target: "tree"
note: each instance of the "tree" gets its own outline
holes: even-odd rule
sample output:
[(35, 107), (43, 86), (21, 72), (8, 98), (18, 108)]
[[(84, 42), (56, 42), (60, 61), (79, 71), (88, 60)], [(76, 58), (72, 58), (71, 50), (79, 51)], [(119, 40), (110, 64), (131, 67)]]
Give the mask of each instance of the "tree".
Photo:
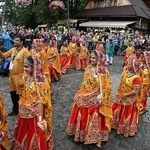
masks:
[[(13, 0), (7, 0), (7, 6), (9, 9), (10, 10), (11, 18), (13, 18), (14, 21), (15, 19), (16, 24), (20, 25), (24, 25), (27, 27), (35, 28), (40, 24), (46, 24), (50, 25), (55, 23), (59, 20), (67, 18), (67, 2), (68, 1), (64, 0), (63, 1), (65, 5), (65, 9), (51, 9), (53, 10), (48, 9), (49, 1), (50, 0), (35, 0), (35, 1), (32, 5), (26, 6), (17, 6), (15, 5)], [(88, 0), (69, 0), (70, 8), (73, 8), (71, 9), (70, 10), (70, 14), (76, 13), (82, 9), (87, 1)], [(10, 20), (8, 21), (11, 21), (11, 19), (9, 18)]]

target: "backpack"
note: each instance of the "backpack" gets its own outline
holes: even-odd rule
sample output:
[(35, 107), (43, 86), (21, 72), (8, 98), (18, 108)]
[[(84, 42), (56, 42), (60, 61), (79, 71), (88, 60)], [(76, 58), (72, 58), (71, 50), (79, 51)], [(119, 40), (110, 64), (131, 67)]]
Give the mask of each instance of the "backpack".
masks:
[(10, 58), (5, 58), (7, 59), (0, 59), (0, 75), (3, 76), (9, 76), (9, 70)]

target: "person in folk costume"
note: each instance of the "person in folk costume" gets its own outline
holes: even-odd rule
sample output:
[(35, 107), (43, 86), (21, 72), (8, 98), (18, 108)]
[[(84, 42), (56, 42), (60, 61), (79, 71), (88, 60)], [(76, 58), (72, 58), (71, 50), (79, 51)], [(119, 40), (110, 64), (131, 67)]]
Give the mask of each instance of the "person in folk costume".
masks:
[(68, 45), (67, 41), (64, 41), (62, 46), (60, 50), (60, 59), (61, 67), (61, 71), (63, 74), (67, 74), (66, 73), (68, 66), (69, 59), (70, 53), (69, 52)]
[(128, 64), (123, 71), (123, 72), (120, 79), (120, 83), (116, 92), (116, 95), (113, 106), (112, 107), (113, 112), (112, 127), (114, 129), (117, 131), (117, 134), (122, 134), (126, 137), (130, 136), (134, 136), (136, 134), (137, 130), (139, 115), (140, 108), (141, 108), (139, 100), (141, 99), (141, 86), (142, 84), (140, 76), (137, 74), (136, 73), (136, 69), (139, 65), (136, 59), (130, 59), (128, 62)]
[(98, 55), (102, 57), (100, 58), (104, 60), (101, 61), (105, 62), (106, 67), (108, 64), (106, 60), (106, 58), (104, 54), (104, 50), (103, 43), (102, 45), (99, 39), (98, 44), (95, 50), (95, 51), (100, 54)]
[[(134, 69), (137, 75), (139, 75), (141, 80), (141, 84), (143, 81), (143, 73), (141, 68), (144, 66), (145, 62), (144, 56), (143, 53), (143, 47), (140, 45), (136, 45), (135, 48), (134, 53), (130, 55), (129, 59), (128, 57), (128, 61), (129, 63), (132, 59), (136, 59), (134, 60), (136, 61), (138, 65), (135, 66)], [(142, 101), (143, 97), (142, 99), (143, 94), (141, 94), (141, 98), (139, 98), (138, 104), (140, 108), (140, 111), (142, 111), (143, 107)], [(141, 89), (140, 93), (143, 93), (143, 88), (142, 87), (143, 83), (141, 86)]]
[(69, 52), (70, 53), (68, 67), (71, 68), (75, 68), (76, 66), (76, 59), (77, 45), (76, 41), (73, 37), (68, 46)]
[(57, 47), (56, 42), (55, 40), (51, 40), (48, 47), (47, 52), (47, 54), (49, 62), (49, 69), (52, 82), (53, 81), (58, 81), (60, 77), (61, 73), (61, 70), (60, 57)]
[(0, 150), (8, 150), (9, 148), (8, 133), (8, 123), (6, 110), (5, 110), (3, 102), (2, 96), (0, 93)]
[(81, 43), (77, 43), (77, 47), (76, 58), (76, 69), (79, 70), (85, 70), (86, 66), (87, 67), (89, 60), (89, 52), (86, 46), (86, 42), (84, 41)]
[(123, 66), (126, 66), (129, 58), (134, 52), (134, 47), (132, 43), (128, 44), (130, 45), (125, 49), (125, 55), (123, 59)]
[(96, 49), (99, 53), (100, 52), (104, 53), (104, 49), (103, 44), (102, 44), (100, 39), (99, 39), (96, 45), (95, 51)]
[(16, 122), (13, 133), (13, 138), (10, 150), (31, 150), (35, 149), (38, 150), (44, 149), (42, 150), (53, 150), (54, 148), (54, 143), (52, 133), (52, 114), (51, 93), (49, 85), (49, 82), (45, 76), (40, 59), (34, 56), (28, 56), (24, 61), (24, 71), (25, 71), (22, 82), (19, 87), (24, 89), (23, 90), (21, 97), (19, 101), (19, 114), (17, 119)]
[(36, 56), (41, 60), (43, 69), (44, 69), (45, 75), (49, 82), (50, 84), (51, 82), (50, 74), (49, 72), (48, 59), (47, 52), (46, 54), (44, 43), (44, 39), (34, 39), (32, 45), (32, 50), (31, 48), (30, 52), (32, 56)]
[(101, 61), (103, 60), (96, 51), (93, 51), (90, 55), (90, 65), (87, 66), (85, 70), (84, 77), (80, 89), (76, 91), (73, 104), (72, 109), (70, 116), (68, 125), (66, 131), (67, 135), (74, 135), (74, 141), (77, 142), (84, 142), (84, 144), (91, 144), (95, 143), (98, 147), (101, 147), (101, 142), (104, 141), (108, 141), (108, 136), (111, 129), (111, 125), (110, 127), (112, 117), (111, 90), (111, 83), (109, 75), (109, 73), (106, 67), (105, 62)]
[(140, 110), (140, 115), (145, 114), (148, 110), (148, 97), (150, 94), (150, 52), (148, 51), (147, 51), (143, 52), (143, 53), (145, 61), (145, 64), (141, 67), (142, 75), (142, 95), (143, 93), (142, 98), (142, 105), (143, 107), (141, 111)]

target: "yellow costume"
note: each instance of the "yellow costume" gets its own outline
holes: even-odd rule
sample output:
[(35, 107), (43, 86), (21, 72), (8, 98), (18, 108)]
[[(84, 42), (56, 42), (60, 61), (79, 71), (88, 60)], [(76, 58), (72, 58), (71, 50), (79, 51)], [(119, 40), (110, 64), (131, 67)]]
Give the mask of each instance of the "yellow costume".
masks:
[(9, 82), (10, 91), (16, 91), (16, 94), (21, 94), (22, 91), (20, 87), (19, 89), (19, 85), (22, 79), (23, 74), (24, 70), (23, 70), (24, 68), (23, 63), (25, 58), (30, 55), (29, 51), (26, 48), (22, 47), (18, 49), (17, 48), (13, 48), (7, 52), (4, 53), (0, 52), (0, 58), (4, 59), (10, 57), (11, 57), (11, 62), (13, 63), (13, 67), (14, 68), (10, 69)]
[(64, 73), (65, 74), (68, 67), (69, 57), (70, 53), (69, 55), (69, 51), (67, 45), (66, 46), (62, 46), (60, 50), (61, 54), (60, 53), (61, 57), (60, 56), (61, 69), (62, 73)]
[(70, 42), (68, 46), (69, 52), (70, 53), (69, 60), (68, 64), (69, 68), (75, 68), (76, 64), (76, 55), (77, 47), (77, 43), (73, 42)]
[(2, 96), (0, 93), (0, 149), (4, 150), (8, 150), (9, 148), (8, 133), (8, 127), (7, 114), (3, 104)]
[(85, 72), (82, 84), (79, 90), (77, 90), (74, 97), (74, 101), (69, 121), (66, 131), (68, 135), (75, 135), (74, 141), (79, 142), (84, 142), (84, 144), (91, 144), (95, 143), (100, 148), (102, 140), (103, 141), (108, 141), (108, 135), (111, 129), (112, 110), (111, 105), (111, 84), (110, 80), (109, 73), (105, 66), (105, 61), (104, 63), (100, 63), (102, 54), (101, 56), (97, 57), (97, 61), (99, 57), (100, 58), (95, 71), (93, 71), (93, 67), (94, 66), (90, 65), (86, 67)]
[(43, 69), (44, 69), (45, 75), (49, 82), (50, 84), (51, 82), (51, 81), (48, 65), (48, 57), (46, 51), (46, 49), (43, 43), (44, 43), (44, 39), (34, 39), (33, 42), (33, 46), (30, 52), (32, 56), (36, 56), (41, 60)]
[(78, 51), (76, 55), (77, 55), (76, 58), (76, 68), (77, 70), (84, 69), (87, 67), (89, 60), (89, 52), (86, 46), (81, 46), (79, 51)]
[(57, 48), (56, 48), (53, 46), (48, 46), (47, 53), (48, 58), (49, 62), (49, 68), (52, 81), (57, 80), (59, 80), (61, 72), (61, 71), (60, 56), (58, 52)]
[[(24, 84), (22, 95), (19, 101), (19, 113), (14, 130), (14, 137), (12, 142), (11, 149), (16, 150), (23, 149), (30, 150), (34, 149), (39, 150), (43, 149), (44, 150), (53, 150), (54, 142), (53, 144), (52, 127), (52, 110), (51, 97), (51, 93), (48, 80), (45, 77), (44, 71), (42, 67), (41, 61), (36, 57), (35, 56), (33, 60), (34, 62), (32, 65), (29, 61), (33, 69), (32, 77), (31, 75), (24, 74), (23, 79), (23, 86)], [(40, 109), (39, 108), (39, 104), (42, 104), (43, 108), (42, 112), (43, 114), (43, 119), (39, 120)], [(27, 66), (28, 64), (27, 59), (25, 63)], [(28, 78), (33, 77), (31, 81)]]
[[(140, 107), (141, 103), (141, 80), (139, 76), (140, 75), (136, 75), (135, 71), (131, 73), (128, 69), (127, 67), (123, 72), (122, 74), (120, 83), (116, 92), (116, 97), (112, 108), (113, 112), (112, 127), (113, 128), (117, 130), (117, 134), (122, 134), (126, 137), (130, 136), (134, 136), (137, 131), (138, 122), (139, 114)], [(135, 63), (135, 60), (134, 61)]]

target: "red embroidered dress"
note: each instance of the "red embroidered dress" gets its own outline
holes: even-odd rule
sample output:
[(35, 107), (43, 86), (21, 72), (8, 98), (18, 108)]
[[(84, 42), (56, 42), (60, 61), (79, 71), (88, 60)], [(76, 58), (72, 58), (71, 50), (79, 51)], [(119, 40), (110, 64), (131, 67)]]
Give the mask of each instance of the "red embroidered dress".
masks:
[[(140, 103), (140, 90), (141, 80), (139, 76), (134, 74), (134, 75), (128, 77), (127, 74), (127, 72), (129, 71), (125, 70), (122, 75), (120, 84), (118, 88), (116, 93), (116, 97), (112, 108), (113, 110), (112, 128), (113, 128), (117, 130), (117, 134), (122, 134), (126, 137), (130, 136), (134, 136), (137, 131), (138, 119), (139, 115)], [(135, 92), (136, 93), (132, 95), (127, 97), (123, 97), (123, 95), (133, 92), (134, 90)]]
[[(84, 144), (90, 144), (95, 143), (99, 148), (101, 145), (101, 141), (106, 141), (108, 140), (108, 136), (110, 129), (110, 119), (112, 118), (111, 111), (111, 86), (110, 81), (109, 74), (106, 69), (106, 74), (104, 75), (96, 75), (91, 72), (91, 65), (90, 65), (85, 69), (85, 73), (83, 81), (80, 89), (75, 93), (73, 106), (72, 109), (68, 125), (66, 131), (68, 135), (75, 135), (74, 141), (79, 142), (77, 141), (84, 142)], [(102, 97), (100, 98), (102, 102), (102, 106), (96, 106), (94, 102), (98, 100), (98, 95), (100, 95), (100, 93), (103, 93)]]
[(5, 110), (3, 102), (2, 96), (0, 93), (0, 150), (8, 150), (9, 148), (8, 133), (8, 123), (6, 110)]
[[(20, 100), (19, 101), (19, 115), (17, 119), (16, 124), (14, 128), (14, 138), (12, 142), (11, 149), (12, 150), (42, 150), (40, 149), (47, 150), (52, 150), (53, 148), (52, 126), (52, 107), (50, 97), (51, 94), (48, 81), (45, 81), (45, 83), (37, 85), (35, 81), (34, 81), (29, 84), (27, 81), (28, 77), (26, 75), (24, 78), (25, 85), (24, 83), (24, 89)], [(39, 103), (43, 104), (45, 109), (44, 110), (44, 118), (47, 124), (47, 130), (43, 131), (37, 126), (38, 118), (38, 105)]]

